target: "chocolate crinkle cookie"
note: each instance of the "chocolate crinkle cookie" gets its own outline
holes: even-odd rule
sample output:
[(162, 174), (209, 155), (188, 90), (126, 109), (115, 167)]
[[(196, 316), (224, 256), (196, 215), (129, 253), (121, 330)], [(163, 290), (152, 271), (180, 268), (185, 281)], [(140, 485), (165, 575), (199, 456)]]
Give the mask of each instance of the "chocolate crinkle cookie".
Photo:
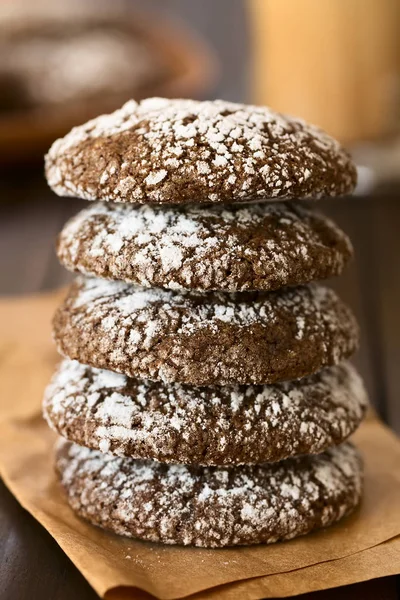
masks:
[(356, 429), (364, 415), (367, 403), (365, 388), (355, 369), (348, 363), (322, 370), (317, 374), (300, 380), (267, 386), (219, 386), (199, 388), (177, 384), (134, 380), (119, 374), (82, 365), (75, 361), (65, 360), (60, 366), (46, 392), (43, 407), (49, 425), (67, 439), (80, 445), (121, 456), (156, 460), (161, 462), (206, 465), (231, 465), (273, 462), (301, 454), (316, 454), (342, 442)]
[(324, 454), (287, 459), (275, 464), (245, 465), (231, 468), (170, 465), (154, 462), (115, 457), (63, 441), (58, 444), (56, 466), (72, 509), (78, 514), (94, 524), (119, 534), (149, 541), (207, 547), (221, 547), (276, 542), (305, 534), (315, 529), (328, 526), (352, 512), (361, 500), (363, 480), (361, 456), (349, 442), (328, 450)]
[(267, 203), (232, 207), (180, 207), (170, 208), (107, 203), (97, 203), (79, 213), (66, 224), (58, 239), (57, 254), (62, 264), (70, 270), (98, 277), (135, 283), (147, 287), (167, 287), (173, 289), (219, 290), (224, 291), (271, 290), (298, 285), (340, 274), (352, 255), (352, 246), (347, 236), (326, 217), (304, 206), (283, 203), (275, 204)]
[(46, 173), (49, 185), (58, 195), (75, 196), (87, 199), (134, 203), (184, 204), (189, 203), (231, 203), (259, 199), (282, 200), (344, 195), (352, 192), (356, 183), (356, 169), (347, 153), (338, 142), (316, 127), (301, 120), (279, 114), (266, 107), (237, 104), (218, 100), (202, 102), (191, 100), (152, 98), (137, 103), (131, 100), (113, 114), (101, 116), (75, 128), (63, 138), (56, 141), (46, 155)]
[(72, 285), (64, 302), (57, 310), (53, 322), (53, 330), (58, 350), (63, 355), (89, 365), (122, 373), (132, 377), (200, 385), (262, 384), (298, 378), (316, 372), (325, 366), (336, 364), (353, 353), (358, 344), (358, 329), (353, 315), (332, 290), (319, 285), (313, 285), (273, 292), (247, 292), (232, 294), (212, 292), (180, 292), (168, 290), (139, 288), (125, 283), (79, 277)]

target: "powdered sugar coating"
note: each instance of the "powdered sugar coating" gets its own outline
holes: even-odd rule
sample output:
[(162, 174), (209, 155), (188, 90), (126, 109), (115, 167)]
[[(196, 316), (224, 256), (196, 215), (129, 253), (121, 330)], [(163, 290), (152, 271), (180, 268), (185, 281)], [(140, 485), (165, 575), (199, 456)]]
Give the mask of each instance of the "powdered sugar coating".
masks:
[(336, 364), (353, 353), (357, 346), (358, 332), (354, 318), (348, 308), (342, 304), (333, 291), (318, 285), (313, 285), (274, 292), (247, 292), (234, 294), (190, 292), (140, 288), (123, 283), (103, 280), (76, 278), (64, 303), (57, 311), (53, 321), (55, 338), (59, 351), (64, 355), (83, 363), (140, 378), (186, 383), (196, 385), (262, 384), (298, 378), (315, 372), (326, 366)]
[(278, 463), (252, 466), (248, 465), (231, 468), (217, 467), (190, 467), (182, 465), (167, 465), (156, 462), (117, 458), (62, 441), (57, 452), (57, 467), (70, 504), (74, 511), (92, 523), (120, 534), (154, 542), (211, 547), (220, 547), (261, 543), (271, 543), (305, 534), (317, 528), (329, 526), (351, 512), (360, 502), (362, 491), (362, 462), (358, 451), (348, 442), (319, 455), (294, 458)]
[(295, 198), (316, 198), (346, 194), (354, 189), (356, 181), (356, 170), (349, 157), (339, 143), (316, 127), (275, 112), (268, 108), (232, 103), (219, 100), (202, 102), (191, 100), (150, 98), (138, 103), (132, 100), (110, 115), (103, 115), (74, 129), (66, 136), (53, 144), (46, 157), (46, 173), (49, 184), (58, 195), (83, 197), (89, 200), (102, 200), (137, 203), (183, 203), (238, 202), (257, 199), (285, 200)]
[(66, 224), (58, 239), (57, 252), (61, 263), (69, 269), (89, 275), (130, 282), (144, 286), (168, 287), (172, 289), (188, 289), (233, 291), (278, 289), (288, 285), (297, 285), (339, 274), (353, 253), (350, 241), (330, 220), (312, 210), (293, 204), (269, 204), (229, 207), (179, 207), (172, 208), (104, 203), (97, 203), (79, 213)]
[(367, 402), (365, 389), (355, 369), (348, 363), (326, 369), (311, 377), (269, 386), (220, 386), (200, 388), (175, 384), (133, 380), (119, 374), (82, 365), (76, 361), (65, 360), (59, 367), (46, 391), (43, 407), (49, 425), (70, 441), (104, 452), (171, 463), (214, 465), (254, 464), (279, 461), (290, 456), (320, 453), (329, 447), (343, 442), (358, 426), (364, 414)]

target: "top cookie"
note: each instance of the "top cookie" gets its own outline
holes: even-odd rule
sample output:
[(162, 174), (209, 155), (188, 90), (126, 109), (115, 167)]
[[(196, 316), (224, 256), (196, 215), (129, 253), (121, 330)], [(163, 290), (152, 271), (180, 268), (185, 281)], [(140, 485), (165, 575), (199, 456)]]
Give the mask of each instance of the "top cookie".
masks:
[(135, 203), (177, 204), (198, 203), (230, 203), (264, 199), (276, 201), (297, 198), (319, 198), (323, 196), (336, 196), (350, 193), (356, 185), (356, 170), (347, 153), (338, 142), (316, 127), (301, 120), (281, 115), (268, 108), (231, 103), (218, 100), (203, 102), (190, 100), (151, 98), (138, 103), (132, 100), (110, 115), (104, 115), (76, 128), (53, 144), (46, 157), (46, 177), (51, 188), (60, 196), (77, 196), (85, 199)]

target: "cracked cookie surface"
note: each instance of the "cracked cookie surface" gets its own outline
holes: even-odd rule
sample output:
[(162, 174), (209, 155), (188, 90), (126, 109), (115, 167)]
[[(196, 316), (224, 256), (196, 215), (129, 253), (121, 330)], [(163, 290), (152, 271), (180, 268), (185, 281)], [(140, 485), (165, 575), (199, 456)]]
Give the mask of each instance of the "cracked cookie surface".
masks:
[(212, 292), (181, 292), (151, 288), (142, 288), (119, 282), (78, 277), (72, 285), (64, 302), (56, 312), (53, 321), (53, 331), (58, 350), (65, 356), (85, 364), (122, 373), (132, 377), (200, 385), (263, 384), (299, 378), (316, 372), (325, 366), (337, 364), (354, 352), (358, 343), (358, 329), (351, 311), (343, 304), (332, 290), (319, 285), (312, 285), (273, 292), (247, 292), (231, 294)]
[(356, 169), (349, 156), (339, 143), (318, 128), (303, 121), (276, 113), (267, 107), (236, 104), (219, 100), (202, 102), (190, 100), (150, 98), (137, 103), (131, 100), (113, 114), (100, 116), (78, 127), (52, 145), (46, 157), (46, 174), (49, 185), (58, 195), (79, 197), (87, 199), (134, 203), (184, 204), (191, 203), (232, 203), (258, 199), (285, 200), (296, 198), (316, 198), (352, 193), (356, 183)]
[(173, 289), (219, 290), (224, 291), (269, 290), (298, 285), (340, 274), (352, 255), (352, 247), (349, 239), (331, 220), (299, 203), (260, 204), (224, 207), (176, 207), (172, 208), (106, 203), (97, 203), (80, 212), (65, 225), (58, 239), (57, 254), (62, 264), (72, 271), (113, 280), (130, 282), (147, 287), (166, 287)]
[(56, 466), (70, 505), (77, 514), (94, 524), (119, 534), (154, 542), (211, 547), (221, 547), (273, 542), (290, 539), (321, 527), (327, 527), (352, 512), (361, 499), (363, 481), (361, 457), (355, 447), (346, 442), (321, 454), (288, 459), (279, 463), (228, 468), (220, 467), (193, 467), (113, 457), (62, 440), (57, 449)]
[(46, 392), (43, 407), (45, 416), (51, 427), (68, 440), (87, 447), (121, 456), (156, 460), (161, 462), (206, 465), (222, 465), (253, 464), (279, 461), (290, 456), (319, 453), (331, 446), (340, 444), (357, 428), (364, 415), (367, 403), (366, 393), (359, 375), (349, 363), (324, 369), (315, 375), (300, 380), (267, 386), (217, 386), (200, 388), (185, 385), (135, 380), (119, 374), (82, 365), (76, 361), (63, 360)]

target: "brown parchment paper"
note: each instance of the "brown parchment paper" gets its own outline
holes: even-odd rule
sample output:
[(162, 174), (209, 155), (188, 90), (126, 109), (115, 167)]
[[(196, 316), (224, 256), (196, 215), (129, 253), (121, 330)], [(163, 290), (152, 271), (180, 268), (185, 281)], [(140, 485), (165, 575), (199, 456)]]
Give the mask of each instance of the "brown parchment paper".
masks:
[(285, 543), (236, 549), (212, 550), (162, 546), (119, 537), (91, 526), (75, 516), (69, 508), (53, 471), (52, 446), (55, 438), (42, 420), (40, 406), (42, 393), (57, 360), (50, 336), (50, 317), (61, 297), (59, 292), (40, 296), (0, 301), (0, 475), (19, 501), (51, 534), (99, 594), (112, 598), (150, 598), (149, 594), (165, 600), (190, 596), (197, 598), (236, 598), (283, 597), (400, 572), (400, 543), (396, 537), (400, 535), (400, 443), (392, 432), (370, 416), (354, 437), (362, 451), (366, 462), (365, 498), (359, 511), (333, 528)]

